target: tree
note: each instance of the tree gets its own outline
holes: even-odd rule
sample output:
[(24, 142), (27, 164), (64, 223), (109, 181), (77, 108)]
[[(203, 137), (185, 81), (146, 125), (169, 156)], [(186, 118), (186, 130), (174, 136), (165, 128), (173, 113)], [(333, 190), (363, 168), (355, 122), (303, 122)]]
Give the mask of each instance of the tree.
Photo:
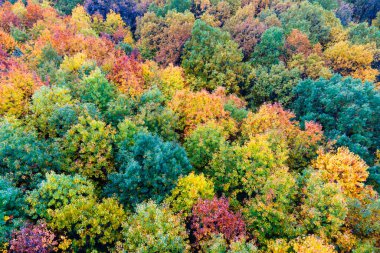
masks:
[(217, 28), (211, 27), (201, 20), (197, 20), (194, 25), (192, 32), (191, 39), (185, 44), (182, 65), (193, 90), (199, 90), (204, 89), (213, 90), (221, 84), (230, 92), (239, 90), (239, 87), (247, 81), (247, 67), (242, 61), (243, 55), (236, 42), (232, 41), (229, 34)]
[(204, 241), (209, 239), (211, 234), (223, 234), (228, 242), (232, 242), (240, 239), (245, 237), (245, 224), (241, 216), (242, 215), (238, 213), (236, 214), (229, 210), (229, 201), (224, 198), (215, 198), (211, 200), (199, 200), (197, 204), (195, 204), (192, 211), (191, 226), (192, 233), (194, 234), (197, 243)]
[(134, 136), (134, 146), (126, 145), (121, 146), (116, 156), (116, 160), (120, 172), (109, 174), (109, 183), (105, 190), (108, 195), (116, 194), (122, 203), (127, 206), (131, 205), (135, 205), (145, 200), (151, 199), (159, 202), (163, 200), (175, 186), (176, 182), (181, 175), (185, 175), (191, 168), (189, 161), (183, 148), (177, 144), (172, 142), (164, 142), (159, 137), (144, 133), (140, 133)]
[(226, 144), (226, 137), (223, 128), (212, 121), (203, 125), (198, 125), (198, 127), (187, 136), (184, 143), (184, 147), (188, 154), (191, 164), (199, 171), (204, 171), (206, 166), (208, 165), (212, 158), (214, 154), (220, 150), (222, 146)]
[(242, 49), (245, 59), (249, 58), (255, 47), (260, 41), (262, 35), (268, 27), (266, 23), (255, 17), (256, 7), (253, 2), (237, 10), (234, 16), (227, 20), (224, 27), (228, 31), (229, 31), (232, 37), (239, 45)]
[[(190, 36), (195, 20), (194, 16), (191, 12), (179, 13), (171, 11), (164, 17), (158, 17), (154, 14), (149, 12), (145, 14), (142, 18), (138, 20), (137, 30), (136, 32), (139, 39), (138, 44), (141, 49), (143, 56), (150, 59), (154, 58), (157, 62), (166, 66), (170, 64), (179, 64), (183, 46)], [(168, 40), (172, 43), (167, 43)]]
[(101, 121), (93, 119), (89, 116), (81, 116), (79, 119), (79, 123), (71, 127), (61, 142), (61, 150), (64, 157), (64, 161), (63, 170), (72, 173), (78, 173), (90, 179), (100, 182), (106, 180), (108, 173), (114, 171), (112, 152), (112, 146), (113, 132), (112, 128)]
[(186, 136), (199, 124), (206, 123), (211, 120), (216, 122), (222, 126), (229, 133), (233, 132), (235, 127), (235, 122), (229, 116), (229, 112), (224, 109), (224, 104), (225, 94), (219, 94), (215, 92), (211, 94), (204, 90), (197, 92), (193, 92), (186, 90), (181, 90), (176, 93), (168, 105), (174, 112), (178, 114), (180, 122), (180, 128), (184, 130)]
[(318, 252), (329, 253), (334, 253), (336, 252), (333, 245), (331, 245), (327, 244), (324, 240), (314, 235), (308, 235), (310, 236), (303, 237), (298, 238), (292, 242), (292, 246), (295, 252), (298, 253), (314, 253)]
[(36, 225), (32, 225), (30, 224), (22, 228), (18, 231), (15, 231), (12, 235), (12, 239), (10, 242), (10, 252), (37, 252), (46, 253), (55, 252), (57, 248), (58, 243), (56, 240), (54, 233), (50, 231), (44, 223)]
[(106, 0), (108, 1), (92, 0), (85, 0), (84, 6), (89, 14), (92, 15), (98, 12), (105, 19), (107, 14), (112, 10), (113, 11), (120, 14), (126, 24), (134, 29), (136, 17), (140, 15), (135, 1), (127, 0), (128, 1)]
[(73, 0), (75, 1), (69, 0), (54, 0), (53, 3), (55, 8), (59, 11), (66, 15), (71, 14), (71, 11), (79, 4), (83, 4), (84, 0)]
[(365, 45), (350, 45), (347, 41), (343, 41), (337, 43), (330, 47), (324, 52), (325, 56), (330, 62), (331, 67), (336, 71), (340, 73), (344, 76), (348, 76), (350, 75), (355, 78), (359, 78), (365, 81), (375, 81), (378, 74), (378, 70), (371, 68), (371, 64), (374, 60), (374, 56), (373, 52), (371, 48)]
[(338, 183), (342, 188), (345, 195), (351, 198), (357, 198), (362, 191), (364, 187), (364, 183), (368, 176), (368, 167), (364, 161), (358, 156), (352, 153), (345, 147), (340, 147), (336, 152), (324, 153), (320, 153), (316, 160), (313, 163), (313, 167), (321, 171), (323, 176), (326, 181)]
[(26, 217), (25, 210), (26, 212), (26, 206), (24, 197), (21, 189), (17, 188), (9, 181), (5, 177), (0, 177), (0, 232), (0, 245), (8, 242), (14, 229), (17, 229), (22, 226)]
[(4, 120), (0, 122), (0, 175), (10, 177), (17, 186), (28, 189), (32, 189), (38, 185), (42, 180), (46, 172), (60, 168), (60, 156), (54, 143), (49, 143), (43, 140), (39, 140), (36, 132), (25, 129), (25, 127), (19, 125), (20, 123)]
[(294, 209), (296, 206), (296, 196), (298, 189), (297, 190), (296, 180), (292, 174), (290, 174), (286, 168), (280, 168), (270, 175), (257, 195), (253, 199), (249, 200), (244, 209), (244, 217), (249, 231), (257, 238), (260, 243), (266, 243), (267, 240), (284, 237), (289, 238), (296, 236), (298, 232), (296, 216), (294, 213)]
[(286, 108), (290, 104), (293, 98), (292, 92), (294, 88), (300, 80), (300, 73), (298, 69), (294, 68), (289, 70), (285, 67), (283, 63), (277, 65), (273, 65), (269, 68), (264, 67), (260, 66), (256, 69), (256, 75), (253, 81), (253, 86), (250, 93), (248, 98), (251, 102), (252, 106), (256, 107), (261, 105), (265, 102), (278, 102)]
[(189, 248), (185, 226), (182, 222), (180, 218), (172, 213), (171, 210), (164, 206), (157, 205), (152, 200), (146, 203), (140, 204), (136, 207), (136, 212), (128, 218), (123, 230), (123, 235), (125, 240), (124, 249), (129, 252), (187, 252)]
[(335, 75), (332, 79), (328, 80), (322, 79), (316, 81), (308, 80), (303, 81), (298, 84), (294, 91), (296, 99), (292, 106), (301, 121), (313, 120), (318, 122), (323, 126), (326, 137), (337, 141), (337, 146), (347, 146), (353, 152), (359, 155), (370, 164), (377, 147), (380, 145), (379, 134), (379, 118), (376, 113), (379, 109), (380, 103), (380, 98), (379, 94), (370, 83), (362, 83), (361, 80), (350, 78), (343, 79), (340, 75)]
[(79, 198), (74, 200), (69, 204), (55, 210), (51, 213), (52, 217), (52, 221), (48, 224), (53, 230), (65, 232), (68, 236), (68, 239), (72, 240), (71, 249), (74, 251), (102, 249), (106, 250), (109, 247), (113, 247), (116, 242), (121, 239), (122, 224), (125, 219), (125, 213), (122, 205), (119, 204), (117, 200), (110, 198), (103, 199), (101, 202), (97, 202), (95, 198)]
[(303, 174), (301, 182), (302, 182), (304, 189), (301, 197), (302, 201), (299, 208), (300, 220), (304, 230), (310, 233), (330, 238), (339, 231), (344, 224), (348, 213), (346, 197), (342, 191), (340, 185), (333, 182), (329, 182), (323, 178), (322, 173), (318, 171), (316, 172), (305, 170)]
[(287, 34), (289, 34), (293, 29), (297, 29), (307, 35), (313, 44), (320, 42), (323, 46), (329, 42), (330, 38), (331, 31), (333, 26), (327, 22), (331, 21), (329, 17), (333, 20), (333, 25), (339, 25), (340, 21), (335, 17), (334, 18), (333, 13), (324, 9), (319, 5), (310, 3), (311, 2), (307, 1), (299, 3), (293, 5), (287, 10), (280, 14), (280, 18)]
[(53, 127), (52, 129), (49, 121), (55, 111), (68, 106), (73, 105), (73, 101), (70, 94), (70, 90), (64, 88), (56, 87), (48, 87), (44, 86), (34, 93), (32, 97), (32, 102), (30, 108), (31, 113), (30, 118), (30, 124), (36, 128), (40, 135), (44, 137), (48, 136), (55, 137), (57, 129)]
[(46, 174), (46, 179), (42, 181), (38, 188), (31, 191), (26, 199), (30, 207), (28, 212), (34, 219), (41, 218), (51, 220), (50, 212), (63, 207), (82, 197), (90, 199), (95, 197), (95, 187), (90, 181), (83, 177), (78, 175), (73, 176), (61, 174), (56, 174), (53, 172)]
[(173, 212), (183, 214), (185, 217), (191, 214), (192, 206), (200, 199), (212, 199), (214, 196), (214, 186), (212, 181), (206, 178), (203, 174), (197, 175), (192, 172), (185, 177), (179, 178), (176, 187), (172, 190), (171, 195), (167, 197), (165, 201), (170, 207)]
[(276, 27), (271, 27), (262, 34), (261, 40), (259, 44), (255, 48), (253, 54), (252, 52), (252, 57), (251, 61), (256, 65), (268, 65), (268, 66), (279, 63), (279, 59), (283, 54), (285, 41), (284, 32), (282, 28)]
[(82, 102), (87, 103), (94, 103), (101, 111), (105, 111), (108, 107), (108, 103), (115, 99), (116, 95), (116, 87), (109, 83), (108, 81), (99, 69), (95, 69), (89, 76), (85, 77), (79, 86), (79, 90), (78, 92)]

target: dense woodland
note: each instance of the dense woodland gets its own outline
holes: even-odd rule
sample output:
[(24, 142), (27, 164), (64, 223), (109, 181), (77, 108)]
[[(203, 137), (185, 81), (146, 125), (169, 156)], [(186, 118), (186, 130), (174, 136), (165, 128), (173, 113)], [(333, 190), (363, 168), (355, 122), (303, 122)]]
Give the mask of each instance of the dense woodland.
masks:
[(153, 253), (170, 252), (247, 253), (252, 252), (287, 253), (380, 252), (380, 40), (380, 0), (82, 0), (0, 1), (0, 252), (46, 253), (51, 252), (126, 252)]

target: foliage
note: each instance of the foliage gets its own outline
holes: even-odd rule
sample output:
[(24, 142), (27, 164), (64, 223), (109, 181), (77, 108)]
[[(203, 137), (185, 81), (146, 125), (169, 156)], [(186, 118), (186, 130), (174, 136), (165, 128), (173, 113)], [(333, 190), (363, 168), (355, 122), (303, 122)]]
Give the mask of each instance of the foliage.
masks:
[(212, 159), (214, 153), (218, 152), (222, 146), (226, 144), (226, 137), (223, 128), (212, 121), (203, 125), (200, 125), (185, 138), (184, 147), (188, 154), (191, 164), (199, 171), (203, 171)]
[(18, 228), (23, 225), (23, 223), (25, 216), (25, 209), (26, 209), (24, 196), (21, 190), (17, 188), (9, 181), (6, 178), (0, 177), (0, 231), (0, 244), (6, 243), (10, 238), (11, 234), (13, 230)]
[(37, 134), (33, 131), (30, 131), (21, 126), (17, 123), (13, 123), (6, 120), (0, 121), (0, 162), (1, 174), (2, 176), (7, 175), (19, 187), (30, 189), (38, 185), (42, 180), (46, 172), (59, 168), (59, 156), (55, 146), (37, 138)]
[(229, 34), (217, 28), (213, 28), (202, 21), (197, 20), (194, 25), (192, 32), (191, 39), (185, 44), (182, 65), (193, 90), (199, 90), (204, 89), (213, 90), (221, 84), (229, 91), (237, 91), (242, 84), (246, 82), (247, 67), (242, 63), (243, 55), (236, 42), (232, 41)]
[(135, 205), (145, 200), (152, 199), (159, 202), (163, 200), (168, 193), (173, 189), (179, 176), (184, 175), (190, 170), (191, 166), (185, 153), (184, 149), (177, 144), (172, 142), (164, 142), (159, 137), (144, 133), (140, 133), (134, 136), (134, 146), (126, 145), (121, 146), (116, 156), (116, 160), (119, 168), (119, 172), (110, 174), (109, 177), (109, 183), (105, 192), (111, 195), (116, 194), (122, 203), (126, 205)]
[(10, 252), (38, 252), (45, 253), (54, 252), (58, 243), (55, 239), (55, 236), (53, 232), (49, 231), (46, 225), (42, 223), (37, 225), (28, 225), (13, 233), (12, 235), (12, 239), (10, 242)]
[(248, 228), (260, 243), (270, 239), (280, 238), (284, 236), (288, 238), (294, 237), (300, 231), (297, 231), (297, 221), (293, 211), (295, 207), (295, 204), (297, 189), (296, 181), (293, 175), (288, 172), (286, 168), (276, 170), (272, 175), (270, 175), (257, 195), (247, 203), (244, 213), (245, 220)]
[(304, 238), (298, 238), (298, 240), (295, 240), (292, 246), (295, 252), (300, 253), (310, 253), (317, 252), (330, 253), (334, 253), (336, 252), (333, 245), (329, 245), (325, 243), (322, 239), (319, 238), (314, 235), (311, 235)]
[(130, 216), (124, 226), (123, 235), (125, 239), (125, 249), (129, 252), (187, 252), (189, 248), (186, 231), (185, 227), (180, 218), (172, 213), (171, 210), (164, 206), (157, 205), (152, 201), (137, 205), (135, 214)]
[(136, 2), (131, 0), (124, 1), (110, 0), (105, 1), (93, 0), (85, 0), (84, 6), (89, 14), (92, 15), (98, 13), (104, 17), (102, 18), (106, 18), (106, 16), (109, 12), (113, 11), (120, 14), (126, 24), (131, 27), (134, 27), (135, 23), (135, 18), (139, 15), (139, 11), (137, 9)]
[(283, 53), (283, 48), (285, 43), (284, 32), (282, 28), (276, 27), (272, 27), (265, 31), (262, 35), (260, 43), (256, 46), (254, 51), (252, 54), (252, 62), (256, 65), (271, 65), (279, 63), (279, 58)]
[(337, 141), (337, 146), (347, 146), (353, 152), (359, 155), (364, 159), (371, 164), (372, 154), (379, 145), (379, 117), (376, 116), (380, 103), (378, 91), (374, 90), (370, 83), (363, 83), (359, 80), (350, 78), (343, 79), (341, 76), (337, 75), (329, 80), (321, 79), (316, 81), (308, 80), (303, 81), (298, 84), (294, 91), (297, 98), (292, 106), (299, 117), (302, 121), (313, 120), (318, 122), (323, 126), (326, 137)]
[(296, 86), (300, 79), (300, 74), (297, 69), (293, 69), (289, 70), (281, 63), (277, 65), (272, 65), (269, 69), (260, 66), (256, 70), (256, 74), (253, 80), (254, 83), (249, 94), (249, 98), (252, 102), (253, 105), (258, 106), (266, 102), (279, 102), (284, 106), (288, 106), (291, 102), (293, 98), (292, 90)]
[(245, 236), (245, 224), (240, 214), (238, 213), (236, 214), (229, 210), (229, 203), (227, 199), (223, 198), (215, 198), (211, 200), (199, 200), (197, 204), (193, 208), (192, 212), (191, 225), (191, 229), (198, 243), (203, 240), (207, 240), (213, 233), (219, 234), (223, 234), (227, 241), (234, 241)]
[(122, 206), (118, 202), (117, 200), (110, 198), (104, 199), (100, 202), (98, 202), (93, 198), (77, 198), (69, 204), (62, 207), (51, 212), (52, 220), (49, 224), (54, 230), (64, 231), (69, 239), (72, 240), (72, 250), (77, 251), (86, 249), (96, 249), (108, 247), (112, 247), (121, 237), (122, 224), (125, 217), (125, 213)]
[(342, 188), (343, 193), (351, 198), (357, 198), (359, 194), (363, 191), (364, 183), (368, 177), (368, 173), (367, 171), (368, 167), (362, 159), (358, 156), (352, 153), (345, 147), (340, 147), (336, 153), (319, 153), (318, 158), (314, 161), (313, 166), (316, 169), (320, 170), (322, 174), (326, 181), (338, 183)]
[(84, 117), (83, 116), (79, 117), (79, 123), (71, 127), (63, 139), (61, 145), (61, 149), (64, 156), (64, 161), (63, 170), (73, 173), (78, 173), (93, 180), (102, 181), (106, 179), (108, 173), (114, 171), (112, 155), (112, 146), (113, 132), (112, 128), (101, 121), (93, 119), (89, 116)]
[(181, 212), (184, 216), (188, 216), (191, 212), (193, 205), (196, 204), (199, 199), (212, 199), (214, 196), (214, 186), (212, 181), (206, 178), (203, 174), (197, 175), (191, 173), (185, 177), (179, 178), (176, 187), (172, 191), (170, 196), (166, 198), (165, 202), (170, 206), (172, 211), (176, 213)]
[(85, 178), (78, 175), (73, 176), (61, 174), (55, 174), (54, 172), (46, 174), (46, 179), (40, 184), (38, 189), (36, 189), (29, 193), (27, 201), (30, 206), (28, 213), (35, 218), (40, 217), (48, 220), (51, 219), (49, 214), (51, 210), (59, 209), (71, 203), (77, 199), (82, 197), (87, 198), (95, 198), (95, 189), (93, 184)]

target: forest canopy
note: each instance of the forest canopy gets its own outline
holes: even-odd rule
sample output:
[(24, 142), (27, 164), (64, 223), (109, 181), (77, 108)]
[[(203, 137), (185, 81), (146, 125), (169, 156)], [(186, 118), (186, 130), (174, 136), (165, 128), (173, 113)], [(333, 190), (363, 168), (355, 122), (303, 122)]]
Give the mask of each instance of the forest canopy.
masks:
[(380, 1), (376, 0), (28, 0), (0, 1), (0, 252), (48, 253), (53, 252), (106, 252), (301, 253), (380, 253)]

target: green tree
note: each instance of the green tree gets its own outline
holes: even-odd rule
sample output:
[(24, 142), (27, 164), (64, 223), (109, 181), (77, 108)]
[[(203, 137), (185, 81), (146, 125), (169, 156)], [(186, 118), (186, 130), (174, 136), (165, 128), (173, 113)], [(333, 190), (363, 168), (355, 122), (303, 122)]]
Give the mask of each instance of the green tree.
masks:
[(26, 208), (25, 201), (23, 193), (20, 189), (15, 187), (10, 181), (3, 177), (0, 177), (0, 239), (0, 245), (1, 245), (9, 241), (12, 231), (22, 226), (26, 216), (25, 212)]
[(70, 176), (72, 175), (56, 174), (54, 172), (46, 174), (46, 179), (40, 184), (38, 188), (30, 192), (26, 200), (30, 207), (28, 212), (34, 219), (41, 218), (51, 220), (50, 212), (63, 207), (82, 197), (90, 199), (95, 197), (95, 187), (90, 181), (83, 177), (78, 175)]
[(256, 69), (256, 74), (253, 80), (253, 85), (248, 95), (247, 99), (251, 102), (252, 106), (256, 107), (261, 105), (265, 102), (278, 102), (285, 107), (289, 106), (292, 101), (293, 97), (293, 89), (298, 83), (301, 79), (298, 69), (287, 69), (282, 62), (277, 65), (273, 65), (269, 68), (261, 66)]
[(329, 139), (336, 140), (338, 146), (347, 146), (353, 152), (361, 156), (367, 163), (372, 164), (375, 151), (380, 145), (380, 118), (377, 113), (380, 109), (380, 96), (378, 91), (374, 89), (373, 84), (366, 82), (363, 84), (361, 80), (350, 78), (343, 78), (339, 75), (336, 75), (329, 80), (322, 79), (314, 81), (310, 80), (306, 80), (301, 82), (295, 87), (294, 91), (296, 98), (292, 106), (302, 122), (311, 120), (319, 122), (323, 127), (324, 133)]
[(56, 145), (53, 143), (48, 143), (47, 141), (39, 140), (36, 132), (26, 129), (18, 123), (12, 123), (6, 120), (0, 121), (0, 175), (2, 176), (6, 175), (19, 187), (31, 189), (37, 186), (39, 182), (41, 182), (46, 172), (53, 170), (58, 170), (60, 167), (60, 157)]
[(137, 205), (135, 214), (131, 215), (124, 226), (123, 234), (125, 242), (124, 247), (127, 252), (188, 252), (189, 247), (185, 225), (182, 222), (179, 216), (174, 215), (169, 208), (155, 204), (153, 201), (149, 201), (149, 202)]
[(191, 38), (185, 45), (183, 57), (182, 66), (189, 80), (191, 87), (195, 90), (199, 90), (204, 89), (213, 90), (222, 84), (228, 91), (235, 91), (239, 90), (239, 86), (246, 83), (248, 67), (242, 62), (243, 55), (236, 42), (233, 41), (228, 33), (217, 28), (213, 28), (201, 20), (197, 20), (194, 25)]
[(186, 150), (190, 160), (191, 164), (199, 171), (204, 171), (206, 166), (210, 163), (214, 153), (218, 152), (222, 146), (226, 145), (226, 138), (223, 127), (212, 121), (203, 125), (200, 125), (187, 136), (184, 143), (184, 147)]
[(174, 188), (179, 176), (187, 174), (191, 167), (190, 163), (183, 148), (173, 142), (164, 142), (159, 137), (143, 133), (138, 133), (133, 140), (134, 145), (130, 147), (130, 143), (123, 143), (116, 155), (117, 164), (119, 168), (119, 172), (110, 174), (108, 178), (109, 182), (105, 190), (106, 194), (118, 196), (121, 202), (126, 205), (135, 205), (147, 199), (152, 199), (159, 202), (163, 200), (170, 191)]
[(268, 65), (268, 66), (279, 63), (279, 57), (283, 55), (284, 53), (285, 37), (283, 29), (278, 27), (271, 27), (263, 33), (260, 43), (256, 46), (253, 53), (252, 52), (252, 57), (251, 61), (256, 65)]

